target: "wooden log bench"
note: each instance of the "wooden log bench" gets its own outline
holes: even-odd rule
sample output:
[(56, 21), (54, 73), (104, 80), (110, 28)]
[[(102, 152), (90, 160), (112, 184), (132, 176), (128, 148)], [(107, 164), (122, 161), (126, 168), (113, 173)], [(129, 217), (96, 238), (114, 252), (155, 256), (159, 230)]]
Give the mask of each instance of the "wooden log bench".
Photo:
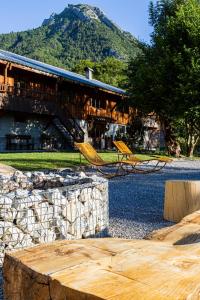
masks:
[(200, 258), (199, 260), (200, 248), (198, 244), (179, 246), (175, 246), (165, 243), (156, 241), (109, 239), (94, 239), (92, 240), (64, 241), (59, 241), (49, 244), (39, 246), (21, 251), (6, 254), (3, 267), (5, 284), (4, 288), (6, 300), (98, 300), (102, 299), (117, 300), (197, 300), (200, 296)]
[(200, 242), (200, 210), (189, 215), (184, 218), (177, 224), (176, 225), (164, 228), (154, 231), (149, 235), (145, 238), (147, 239), (160, 241), (165, 242), (176, 245), (184, 245), (198, 243)]
[(164, 218), (169, 221), (175, 222), (179, 222), (183, 219), (182, 218), (200, 209), (200, 181), (195, 181), (175, 180), (171, 180), (166, 182), (165, 189), (164, 215)]

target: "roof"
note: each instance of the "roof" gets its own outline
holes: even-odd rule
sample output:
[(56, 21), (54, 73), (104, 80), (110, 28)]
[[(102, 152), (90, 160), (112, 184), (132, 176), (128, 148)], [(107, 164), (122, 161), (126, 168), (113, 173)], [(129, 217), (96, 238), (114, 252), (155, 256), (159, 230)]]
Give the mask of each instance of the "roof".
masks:
[(127, 93), (123, 90), (118, 88), (107, 84), (97, 80), (92, 79), (88, 79), (82, 75), (60, 68), (35, 60), (16, 54), (3, 50), (0, 49), (0, 60), (8, 61), (9, 62), (14, 63), (40, 71), (57, 76), (64, 78), (68, 80), (72, 81), (92, 87), (100, 88), (101, 89), (119, 94), (124, 95)]

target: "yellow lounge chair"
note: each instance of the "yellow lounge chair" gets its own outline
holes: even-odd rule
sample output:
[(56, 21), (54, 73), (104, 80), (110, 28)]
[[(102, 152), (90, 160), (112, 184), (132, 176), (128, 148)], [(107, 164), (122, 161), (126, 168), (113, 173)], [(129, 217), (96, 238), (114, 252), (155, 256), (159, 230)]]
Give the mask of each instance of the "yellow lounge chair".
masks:
[[(109, 162), (104, 160), (101, 158), (93, 147), (93, 146), (88, 143), (75, 143), (75, 145), (80, 152), (91, 165), (96, 167), (97, 170), (102, 174), (108, 178), (127, 175), (133, 173), (138, 173), (147, 174), (153, 172), (158, 171), (163, 167), (159, 166), (159, 162), (157, 162), (155, 166), (151, 167), (148, 169), (143, 169), (144, 166), (143, 161), (135, 157), (127, 160), (122, 160), (113, 162)], [(114, 173), (108, 172), (106, 172), (102, 169), (106, 167), (111, 168), (115, 168), (115, 172)], [(152, 159), (156, 161), (158, 161), (156, 159)]]
[[(119, 152), (119, 155), (122, 155), (122, 160), (123, 158), (123, 157), (130, 158), (128, 159), (133, 158), (135, 159), (135, 155), (134, 154), (126, 144), (122, 141), (113, 141), (114, 144)], [(148, 161), (155, 160), (155, 159), (160, 161), (168, 163), (174, 161), (170, 158), (165, 156), (152, 156), (149, 160), (145, 160)]]
[[(118, 155), (121, 155), (122, 157), (120, 161), (124, 164), (129, 163), (129, 165), (131, 160), (135, 161), (136, 159), (139, 160), (140, 164), (141, 165), (148, 164), (153, 161), (157, 161), (157, 163), (154, 167), (154, 169), (150, 169), (149, 172), (155, 172), (160, 170), (165, 167), (166, 164), (171, 162), (174, 161), (170, 158), (162, 156), (152, 156), (150, 159), (146, 160), (141, 160), (137, 158), (136, 158), (134, 154), (126, 144), (122, 141), (113, 141), (114, 144), (119, 152), (118, 151)], [(125, 161), (123, 160), (124, 156), (127, 160)], [(138, 170), (137, 167), (133, 170)], [(148, 172), (146, 171), (145, 171), (146, 173)]]
[[(118, 161), (114, 162), (108, 162), (104, 160), (101, 158), (93, 147), (93, 146), (88, 143), (75, 143), (75, 147), (79, 150), (81, 155), (83, 155), (86, 160), (92, 165), (95, 166), (98, 171), (102, 174), (108, 178), (125, 175), (123, 170), (121, 167), (121, 162)], [(105, 173), (103, 169), (105, 167), (113, 167), (116, 169), (114, 173), (106, 172)]]
[(123, 157), (129, 158), (134, 156), (133, 152), (130, 149), (123, 141), (113, 141), (114, 144), (119, 152), (118, 151), (118, 155), (121, 155), (122, 157), (121, 159), (125, 158)]

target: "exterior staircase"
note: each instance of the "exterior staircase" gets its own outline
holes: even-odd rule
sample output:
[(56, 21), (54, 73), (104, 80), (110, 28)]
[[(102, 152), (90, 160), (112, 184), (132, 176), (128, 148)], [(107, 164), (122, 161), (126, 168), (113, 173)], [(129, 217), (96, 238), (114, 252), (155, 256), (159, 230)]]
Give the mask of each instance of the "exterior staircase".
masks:
[(55, 126), (59, 131), (65, 139), (68, 142), (66, 143), (70, 145), (69, 146), (73, 148), (73, 139), (71, 135), (69, 133), (65, 126), (61, 123), (60, 119), (56, 117), (56, 118), (53, 119), (53, 123)]
[[(72, 145), (73, 143), (74, 142), (83, 142), (84, 140), (84, 132), (76, 120), (70, 113), (67, 109), (66, 107), (62, 109), (57, 105), (56, 104), (55, 117), (53, 120), (53, 121), (55, 125), (60, 131), (61, 133), (66, 139), (71, 140)], [(64, 109), (65, 113), (63, 111)]]

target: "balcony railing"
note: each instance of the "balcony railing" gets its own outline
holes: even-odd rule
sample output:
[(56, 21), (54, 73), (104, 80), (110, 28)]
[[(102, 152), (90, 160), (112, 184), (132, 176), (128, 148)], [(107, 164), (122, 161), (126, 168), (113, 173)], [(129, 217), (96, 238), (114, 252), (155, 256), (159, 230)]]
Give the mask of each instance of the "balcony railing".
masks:
[(50, 93), (46, 92), (36, 89), (26, 89), (14, 87), (6, 86), (6, 93), (0, 93), (0, 108), (8, 111), (21, 112), (25, 113), (49, 115), (53, 117), (58, 117), (62, 123), (74, 139), (74, 140), (81, 141), (84, 139), (84, 133), (74, 117), (72, 116), (67, 107), (65, 101), (60, 94), (56, 93)]
[(49, 114), (54, 113), (55, 103), (59, 103), (60, 105), (61, 99), (61, 95), (52, 91), (36, 89), (32, 88), (24, 88), (15, 86), (11, 86), (3, 84), (0, 84), (0, 108), (3, 109), (23, 112), (34, 113)]
[(123, 124), (127, 124), (129, 120), (129, 118), (128, 114), (123, 113), (116, 111), (115, 110), (111, 112), (110, 109), (94, 108), (96, 107), (89, 106), (87, 110), (87, 117), (100, 118), (104, 119), (104, 118), (108, 120), (109, 119), (116, 123)]
[(7, 93), (10, 95), (16, 96), (24, 98), (30, 98), (40, 100), (54, 100), (58, 98), (59, 97), (58, 93), (56, 93), (53, 91), (44, 90), (28, 87), (30, 88), (26, 88), (14, 86), (15, 87), (7, 86)]
[(6, 84), (0, 84), (0, 93), (5, 93), (7, 91), (8, 87)]
[(89, 116), (100, 117), (111, 118), (111, 112), (106, 109), (100, 108), (96, 108), (92, 106), (89, 106), (88, 109), (88, 114)]

